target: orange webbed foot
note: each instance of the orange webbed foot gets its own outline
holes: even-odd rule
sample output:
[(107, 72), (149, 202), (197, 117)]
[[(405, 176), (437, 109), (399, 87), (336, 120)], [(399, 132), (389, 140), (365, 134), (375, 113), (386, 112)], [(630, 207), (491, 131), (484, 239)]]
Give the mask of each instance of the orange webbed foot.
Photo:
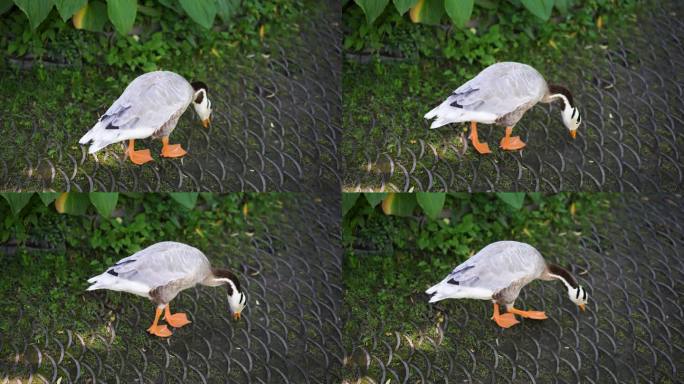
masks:
[(509, 328), (519, 323), (519, 322), (512, 313), (507, 313), (496, 316), (495, 316), (494, 320), (497, 324), (498, 325), (503, 328)]
[(500, 145), (501, 148), (505, 150), (518, 150), (524, 148), (526, 145), (520, 138), (519, 136), (515, 136), (513, 137), (506, 137), (502, 138)]
[(188, 319), (186, 314), (184, 313), (175, 313), (177, 314), (169, 315), (165, 315), (164, 320), (170, 325), (175, 328), (179, 328), (191, 323), (192, 322)]
[(172, 332), (168, 330), (167, 326), (165, 325), (158, 325), (154, 326), (154, 325), (147, 329), (148, 332), (154, 335), (161, 337), (170, 337), (172, 334)]
[(511, 313), (519, 315), (525, 318), (527, 318), (539, 320), (543, 320), (548, 319), (548, 318), (543, 311), (527, 311), (519, 310), (515, 308), (510, 308), (508, 311)]
[(182, 148), (180, 144), (168, 144), (170, 145), (163, 146), (161, 154), (163, 157), (172, 158), (182, 157), (188, 153)]
[(152, 159), (149, 149), (144, 149), (146, 150), (130, 150), (128, 151), (128, 155), (131, 161), (132, 162), (137, 165), (142, 165), (150, 161), (153, 161), (153, 157)]

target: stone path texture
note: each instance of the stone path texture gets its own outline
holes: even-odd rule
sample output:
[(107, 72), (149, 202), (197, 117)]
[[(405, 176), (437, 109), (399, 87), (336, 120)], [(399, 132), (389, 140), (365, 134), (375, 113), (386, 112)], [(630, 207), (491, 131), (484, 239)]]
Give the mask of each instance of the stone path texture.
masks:
[[(603, 48), (581, 49), (566, 56), (567, 61), (552, 69), (546, 68), (554, 82), (565, 84), (571, 89), (580, 108), (583, 122), (576, 140), (571, 139), (562, 123), (558, 106), (537, 105), (524, 116), (514, 131), (528, 146), (520, 152), (509, 152), (498, 149), (498, 142), (504, 134), (503, 127), (482, 125), (478, 128), (480, 140), (488, 142), (494, 153), (487, 156), (476, 155), (471, 145), (464, 151), (454, 126), (460, 131), (461, 124), (439, 128), (440, 140), (406, 140), (407, 131), (395, 135), (390, 128), (392, 121), (376, 120), (369, 126), (354, 129), (388, 128), (381, 140), (358, 140), (346, 135), (342, 140), (350, 140), (351, 156), (346, 156), (343, 188), (349, 191), (383, 190), (388, 191), (490, 191), (571, 191), (681, 191), (684, 183), (684, 54), (682, 39), (684, 2), (665, 2), (659, 6), (650, 7), (648, 13), (639, 17), (638, 30)], [(411, 129), (428, 131), (429, 124), (418, 115)], [(426, 112), (440, 100), (426, 100)]]
[[(213, 110), (212, 125), (209, 130), (199, 127), (190, 110), (180, 121), (171, 137), (172, 142), (182, 144), (189, 154), (181, 160), (157, 159), (161, 145), (150, 140), (140, 141), (139, 148), (151, 148), (157, 160), (140, 167), (124, 158), (123, 144), (115, 144), (97, 153), (98, 160), (87, 154), (85, 147), (74, 146), (80, 137), (66, 136), (57, 142), (50, 134), (51, 130), (59, 129), (59, 118), (55, 119), (55, 126), (34, 126), (28, 141), (42, 148), (53, 148), (57, 152), (36, 157), (18, 155), (15, 162), (0, 161), (0, 190), (144, 191), (168, 191), (187, 190), (216, 192), (229, 191), (304, 191), (339, 190), (340, 168), (336, 147), (340, 136), (341, 97), (339, 86), (341, 75), (341, 42), (340, 11), (335, 2), (329, 1), (311, 9), (311, 16), (301, 27), (300, 35), (293, 39), (269, 39), (269, 57), (250, 60), (218, 78), (208, 79)], [(0, 132), (11, 135), (17, 120), (26, 116), (0, 116)], [(101, 111), (91, 111), (94, 119), (109, 106), (104, 104)]]
[[(522, 319), (520, 324), (505, 330), (499, 329), (491, 319), (492, 303), (472, 300), (450, 300), (434, 306), (432, 312), (409, 326), (418, 330), (409, 337), (400, 333), (378, 335), (364, 348), (359, 344), (347, 351), (347, 369), (351, 379), (367, 378), (377, 383), (596, 383), (676, 383), (684, 370), (684, 307), (680, 298), (684, 292), (681, 282), (684, 277), (684, 199), (670, 195), (644, 196), (629, 193), (612, 207), (615, 218), (609, 225), (595, 226), (581, 237), (579, 250), (568, 250), (565, 259), (575, 261), (566, 264), (589, 293), (587, 312), (581, 313), (567, 297), (567, 292), (560, 283), (536, 282), (522, 290), (517, 307), (545, 310), (549, 319), (542, 321)], [(547, 259), (556, 260), (556, 255), (545, 255)]]
[(95, 336), (66, 329), (55, 329), (48, 323), (35, 321), (32, 332), (24, 335), (25, 342), (19, 345), (7, 345), (0, 334), (0, 350), (12, 350), (11, 356), (0, 356), (0, 383), (15, 383), (18, 377), (25, 383), (278, 383), (339, 383), (338, 375), (342, 357), (339, 316), (341, 303), (341, 254), (339, 232), (339, 203), (292, 198), (277, 218), (264, 219), (243, 251), (236, 255), (210, 255), (213, 265), (229, 265), (222, 257), (239, 259), (242, 270), (237, 272), (249, 300), (240, 321), (233, 320), (227, 304), (225, 290), (207, 287), (192, 288), (182, 292), (172, 303), (172, 309), (187, 312), (192, 323), (175, 331), (168, 340), (150, 336), (145, 331), (153, 319), (154, 311), (153, 304), (130, 294), (121, 307), (112, 308), (105, 306), (104, 296), (122, 293), (100, 291), (84, 293), (91, 300), (102, 300), (102, 308), (89, 319), (81, 319), (106, 332), (97, 332)]

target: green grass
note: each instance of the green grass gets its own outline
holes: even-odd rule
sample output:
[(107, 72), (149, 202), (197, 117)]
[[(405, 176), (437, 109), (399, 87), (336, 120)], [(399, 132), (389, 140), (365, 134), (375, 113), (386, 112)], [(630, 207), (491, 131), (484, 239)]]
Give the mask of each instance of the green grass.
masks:
[[(279, 58), (275, 47), (288, 48), (299, 43), (301, 24), (314, 14), (323, 10), (318, 2), (298, 1), (279, 8), (283, 14), (270, 14), (263, 17), (266, 32), (263, 41), (258, 34), (257, 20), (230, 27), (227, 32), (205, 31), (188, 20), (178, 23), (178, 29), (164, 35), (164, 48), (145, 53), (145, 63), (134, 63), (138, 48), (129, 42), (110, 47), (100, 39), (69, 28), (58, 42), (47, 48), (46, 61), (63, 46), (71, 50), (80, 44), (85, 44), (79, 52), (83, 55), (97, 53), (98, 49), (106, 52), (115, 48), (118, 56), (115, 64), (108, 65), (105, 59), (75, 59), (70, 66), (62, 67), (36, 60), (30, 69), (19, 69), (13, 64), (14, 56), (3, 51), (0, 56), (0, 104), (0, 127), (9, 134), (0, 139), (0, 165), (3, 161), (8, 165), (10, 178), (21, 178), (25, 190), (41, 189), (41, 177), (50, 178), (50, 174), (27, 177), (28, 169), (19, 167), (16, 157), (30, 159), (34, 169), (39, 158), (69, 168), (74, 167), (67, 155), (74, 156), (80, 163), (81, 151), (78, 139), (93, 126), (99, 117), (123, 91), (129, 82), (146, 71), (155, 70), (169, 70), (179, 73), (190, 81), (201, 80), (208, 84), (213, 105), (231, 101), (232, 96), (245, 94), (243, 86), (244, 79), (258, 79), (266, 77), (270, 71), (269, 62)], [(96, 169), (114, 167), (117, 159), (98, 156), (100, 164), (90, 156), (78, 167), (90, 175)], [(200, 125), (191, 113), (185, 113), (177, 127), (183, 130), (199, 129)], [(121, 172), (120, 177), (123, 184), (132, 185), (133, 172)], [(57, 190), (67, 187), (62, 175), (50, 187)], [(155, 178), (150, 170), (141, 170), (142, 180)], [(160, 144), (145, 141), (145, 145), (153, 145), (152, 151), (156, 152)], [(0, 50), (8, 42), (0, 36)], [(123, 153), (123, 147), (113, 145), (116, 152)], [(15, 183), (5, 188), (17, 188)]]
[[(539, 205), (528, 205), (520, 211), (514, 211), (499, 202), (493, 195), (475, 194), (465, 199), (447, 199), (446, 208), (452, 211), (450, 219), (401, 218), (383, 215), (376, 210), (352, 229), (348, 228), (349, 223), (356, 214), (352, 210), (350, 216), (345, 218), (345, 229), (343, 240), (346, 249), (343, 270), (344, 287), (344, 308), (348, 316), (344, 325), (343, 342), (349, 352), (353, 346), (360, 346), (383, 356), (383, 347), (374, 346), (373, 341), (381, 338), (394, 345), (396, 332), (401, 336), (402, 347), (394, 351), (395, 356), (406, 358), (412, 354), (406, 343), (410, 339), (417, 349), (429, 354), (432, 365), (446, 367), (448, 355), (438, 352), (480, 348), (482, 341), (493, 342), (501, 335), (496, 327), (484, 322), (472, 321), (462, 325), (459, 316), (462, 307), (472, 316), (491, 316), (491, 304), (473, 300), (461, 300), (456, 305), (447, 301), (430, 306), (423, 292), (450, 272), (453, 268), (491, 242), (502, 240), (515, 240), (533, 244), (549, 261), (564, 265), (570, 261), (581, 237), (591, 221), (607, 211), (613, 198), (603, 194), (563, 194), (543, 197)], [(436, 328), (444, 319), (444, 313), (450, 313), (450, 330), (439, 344), (423, 337), (436, 338)], [(361, 356), (347, 356), (348, 369), (364, 362)], [(367, 375), (379, 380), (379, 371), (373, 367)], [(480, 367), (483, 371), (475, 377), (485, 377), (488, 368)], [(461, 326), (468, 327), (466, 332), (453, 331)], [(528, 289), (534, 290), (537, 283), (533, 283)], [(440, 244), (452, 243), (443, 249)]]
[[(0, 261), (3, 266), (3, 277), (0, 281), (0, 332), (4, 335), (0, 350), (0, 360), (3, 365), (15, 358), (12, 346), (22, 349), (27, 343), (37, 343), (45, 355), (59, 356), (61, 348), (50, 339), (55, 338), (64, 341), (70, 331), (75, 339), (79, 335), (84, 339), (87, 347), (104, 352), (108, 347), (99, 338), (111, 339), (109, 324), (120, 320), (112, 346), (124, 349), (121, 341), (142, 347), (151, 341), (143, 328), (129, 326), (124, 320), (135, 315), (126, 309), (131, 305), (150, 309), (149, 313), (140, 313), (142, 322), (152, 321), (153, 308), (146, 300), (129, 294), (112, 292), (86, 292), (88, 278), (101, 273), (118, 260), (156, 242), (170, 240), (184, 242), (200, 248), (218, 266), (227, 258), (234, 264), (222, 266), (239, 270), (238, 260), (229, 256), (243, 254), (248, 251), (252, 233), (281, 219), (283, 203), (290, 198), (288, 194), (250, 194), (202, 195), (195, 210), (186, 210), (163, 194), (144, 194), (132, 196), (121, 195), (114, 218), (105, 218), (97, 215), (73, 216), (58, 214), (52, 206), (46, 207), (36, 197), (21, 211), (19, 220), (12, 221), (8, 205), (0, 198), (0, 215), (7, 218), (0, 226), (0, 239), (8, 239), (1, 244)], [(30, 361), (34, 352), (29, 349), (23, 357)]]
[[(514, 33), (515, 26), (501, 24), (497, 45), (467, 38), (468, 45), (457, 47), (467, 55), (470, 50), (483, 52), (480, 56), (445, 58), (445, 52), (424, 52), (399, 60), (374, 55), (398, 45), (400, 35), (394, 36), (390, 30), (382, 41), (370, 44), (377, 50), (366, 50), (361, 53), (371, 55), (371, 63), (359, 63), (353, 60), (346, 60), (343, 65), (343, 137), (341, 152), (345, 159), (346, 173), (342, 188), (349, 190), (356, 187), (356, 175), (369, 174), (361, 180), (363, 189), (379, 189), (378, 174), (387, 173), (390, 166), (382, 156), (367, 169), (368, 163), (364, 152), (368, 151), (373, 161), (376, 154), (387, 153), (396, 160), (403, 159), (409, 166), (412, 161), (405, 150), (399, 156), (397, 144), (419, 152), (421, 140), (429, 154), (418, 160), (431, 169), (434, 157), (429, 146), (433, 146), (441, 159), (448, 161), (476, 161), (479, 155), (469, 146), (466, 152), (463, 143), (468, 138), (469, 124), (452, 125), (431, 131), (423, 115), (437, 105), (451, 92), (487, 66), (500, 61), (515, 61), (527, 63), (538, 69), (550, 83), (565, 84), (571, 89), (580, 89), (579, 84), (590, 84), (595, 80), (579, 72), (563, 70), (563, 68), (600, 68), (600, 63), (605, 63), (605, 48), (619, 36), (635, 33), (637, 8), (630, 4), (616, 7), (602, 16), (604, 24), (600, 30), (592, 21), (598, 15), (582, 12), (561, 23), (545, 25), (535, 41), (524, 33)], [(491, 132), (486, 128), (480, 134), (481, 139), (488, 142), (498, 160), (498, 141), (503, 134), (501, 129), (493, 128)], [(449, 42), (449, 36), (424, 37), (431, 31), (424, 26), (403, 28), (418, 28), (425, 41), (419, 42), (438, 48)], [(534, 107), (522, 120), (516, 131), (524, 130), (542, 117), (540, 107)], [(552, 106), (550, 123), (561, 133), (565, 131), (558, 108)], [(403, 175), (397, 175), (393, 181), (399, 188), (403, 187)], [(531, 142), (529, 148), (543, 144)], [(346, 53), (359, 54), (351, 50)], [(458, 152), (464, 152), (460, 159)], [(507, 185), (500, 185), (503, 191)]]

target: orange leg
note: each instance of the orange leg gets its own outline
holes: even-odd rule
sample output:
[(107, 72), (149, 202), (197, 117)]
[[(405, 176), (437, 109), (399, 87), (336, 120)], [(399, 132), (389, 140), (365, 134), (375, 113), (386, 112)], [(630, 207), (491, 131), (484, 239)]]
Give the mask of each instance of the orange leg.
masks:
[(506, 309), (510, 313), (519, 315), (526, 318), (534, 319), (539, 320), (543, 320), (548, 318), (543, 311), (525, 311), (517, 309), (512, 306), (511, 306)]
[(470, 138), (472, 142), (474, 148), (481, 154), (486, 154), (491, 153), (487, 143), (483, 143), (479, 142), (477, 131), (477, 124), (474, 120), (471, 123), (471, 131)]
[(521, 140), (519, 136), (511, 137), (513, 127), (506, 127), (506, 133), (505, 137), (501, 139), (500, 147), (505, 150), (516, 150), (524, 148), (526, 144)]
[(169, 137), (163, 137), (162, 140), (163, 146), (161, 154), (163, 157), (174, 158), (180, 157), (184, 156), (187, 152), (182, 148), (180, 144), (169, 144)]
[(514, 325), (520, 323), (516, 319), (513, 313), (508, 312), (504, 314), (499, 314), (499, 305), (496, 303), (494, 303), (494, 308), (493, 319), (500, 327), (504, 328), (508, 328)]
[(167, 323), (173, 327), (178, 328), (182, 327), (192, 322), (188, 320), (186, 313), (182, 313), (170, 314), (170, 306), (168, 303), (166, 307), (165, 306), (164, 318)]
[(161, 337), (168, 337), (172, 335), (172, 334), (168, 329), (166, 325), (158, 325), (159, 319), (162, 313), (162, 309), (157, 306), (155, 317), (153, 323), (147, 331), (152, 334)]
[(153, 160), (148, 149), (136, 151), (134, 147), (135, 140), (130, 138), (128, 146), (127, 153), (130, 159), (134, 164), (141, 165)]

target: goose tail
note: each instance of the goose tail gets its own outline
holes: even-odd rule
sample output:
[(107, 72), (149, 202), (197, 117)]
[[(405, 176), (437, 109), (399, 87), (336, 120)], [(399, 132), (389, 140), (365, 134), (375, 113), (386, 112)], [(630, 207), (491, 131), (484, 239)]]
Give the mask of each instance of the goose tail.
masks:
[(121, 135), (120, 129), (107, 129), (107, 122), (102, 121), (99, 122), (92, 128), (79, 140), (79, 144), (84, 145), (90, 144), (88, 151), (89, 154), (93, 154), (105, 147), (109, 145), (127, 139)]
[(459, 123), (463, 122), (474, 121), (487, 124), (491, 124), (495, 122), (497, 118), (495, 114), (487, 112), (471, 110), (466, 110), (457, 104), (456, 95), (452, 95), (441, 104), (424, 115), (424, 118), (429, 120), (434, 119), (429, 129), (434, 129), (452, 123)]
[(92, 277), (87, 282), (91, 284), (85, 291), (91, 291), (99, 289), (106, 289), (116, 284), (116, 277), (112, 275), (105, 272), (105, 273)]

